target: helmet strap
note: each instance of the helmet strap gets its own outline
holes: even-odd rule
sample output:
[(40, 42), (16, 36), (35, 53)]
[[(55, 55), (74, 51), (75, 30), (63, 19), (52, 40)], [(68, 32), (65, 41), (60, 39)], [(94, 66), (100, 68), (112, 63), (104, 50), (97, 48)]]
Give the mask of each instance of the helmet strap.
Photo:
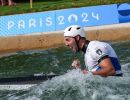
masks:
[(86, 40), (84, 45), (83, 46), (82, 50), (85, 54), (86, 52), (86, 50), (88, 46), (89, 43), (90, 42)]
[(79, 52), (80, 51), (79, 42), (81, 38), (81, 36), (80, 36), (78, 41), (76, 38), (75, 36), (74, 38), (78, 49), (77, 52)]

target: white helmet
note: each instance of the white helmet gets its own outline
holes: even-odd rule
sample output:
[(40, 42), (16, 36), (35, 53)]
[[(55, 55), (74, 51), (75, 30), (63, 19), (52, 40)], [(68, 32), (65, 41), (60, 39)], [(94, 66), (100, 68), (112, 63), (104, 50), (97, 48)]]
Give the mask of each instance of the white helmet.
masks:
[(74, 37), (78, 35), (82, 36), (80, 37), (85, 37), (85, 33), (84, 29), (77, 25), (73, 25), (68, 27), (64, 30), (64, 36), (69, 36)]

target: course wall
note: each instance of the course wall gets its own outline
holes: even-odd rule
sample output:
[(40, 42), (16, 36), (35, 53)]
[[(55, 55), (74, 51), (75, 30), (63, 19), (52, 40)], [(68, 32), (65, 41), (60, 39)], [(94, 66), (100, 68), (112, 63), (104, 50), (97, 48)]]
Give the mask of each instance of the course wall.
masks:
[[(0, 37), (0, 53), (12, 52), (24, 50), (39, 49), (46, 49), (58, 46), (64, 43), (63, 31), (55, 31), (57, 32), (36, 33), (32, 35), (32, 34), (17, 36), (4, 37)], [(85, 27), (86, 33), (86, 38), (89, 40), (93, 40), (110, 41), (123, 41), (130, 40), (130, 23), (125, 23), (121, 24), (117, 24), (111, 25), (99, 26), (89, 27)]]

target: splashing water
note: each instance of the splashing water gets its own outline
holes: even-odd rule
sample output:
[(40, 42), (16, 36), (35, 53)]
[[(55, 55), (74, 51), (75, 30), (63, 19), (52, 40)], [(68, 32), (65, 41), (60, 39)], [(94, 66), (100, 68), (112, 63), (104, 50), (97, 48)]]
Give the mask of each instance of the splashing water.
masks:
[[(84, 74), (78, 69), (73, 69), (65, 74), (54, 78), (50, 80), (44, 82), (38, 85), (31, 88), (26, 94), (18, 96), (18, 95), (22, 93), (16, 93), (14, 97), (14, 95), (12, 95), (8, 97), (7, 96), (8, 100), (12, 100), (13, 97), (13, 100), (105, 100), (103, 99), (112, 100), (129, 100), (130, 98), (130, 77), (127, 76), (123, 77), (106, 77), (94, 76), (91, 74)], [(130, 64), (129, 65), (130, 67)]]
[[(57, 57), (63, 55), (66, 59), (67, 58), (66, 53), (67, 52), (67, 55), (71, 56), (71, 52), (67, 51), (64, 51), (62, 48), (63, 52), (63, 54), (59, 54), (59, 51), (54, 50), (53, 53), (56, 53), (56, 55), (52, 54), (50, 54), (52, 57), (52, 61), (50, 62), (50, 66), (52, 69), (54, 69), (54, 67), (51, 67), (53, 64), (55, 67), (60, 69), (62, 67), (59, 65), (62, 61), (64, 65), (62, 66), (64, 70), (57, 70), (63, 73), (62, 75), (55, 77), (50, 80), (48, 80), (37, 85), (27, 90), (15, 91), (0, 91), (0, 100), (130, 100), (130, 53), (129, 42), (124, 42), (122, 43), (116, 43), (112, 44), (116, 50), (119, 50), (117, 52), (122, 65), (123, 77), (116, 77), (112, 76), (108, 77), (102, 77), (93, 75), (89, 73), (90, 74), (83, 74), (80, 69), (75, 69), (71, 70), (71, 69), (67, 71), (65, 67), (69, 68), (68, 58), (66, 61), (68, 63), (65, 63), (65, 59), (63, 59)], [(42, 51), (41, 53), (40, 51), (40, 59), (41, 57)], [(35, 53), (31, 53), (32, 56)], [(125, 47), (125, 51), (124, 49)]]

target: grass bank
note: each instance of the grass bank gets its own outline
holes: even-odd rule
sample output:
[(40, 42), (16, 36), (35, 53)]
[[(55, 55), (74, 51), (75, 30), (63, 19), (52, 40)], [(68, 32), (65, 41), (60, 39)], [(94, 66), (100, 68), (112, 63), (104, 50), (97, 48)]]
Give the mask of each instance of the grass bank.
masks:
[(38, 1), (34, 0), (33, 3), (33, 8), (30, 8), (29, 0), (28, 2), (26, 1), (17, 1), (16, 0), (17, 4), (16, 6), (0, 6), (0, 16), (7, 15), (20, 14), (34, 12), (48, 11), (53, 10), (63, 9), (68, 8), (72, 8), (83, 7), (88, 6), (103, 5), (110, 4), (121, 3), (130, 2), (130, 0), (40, 0)]

